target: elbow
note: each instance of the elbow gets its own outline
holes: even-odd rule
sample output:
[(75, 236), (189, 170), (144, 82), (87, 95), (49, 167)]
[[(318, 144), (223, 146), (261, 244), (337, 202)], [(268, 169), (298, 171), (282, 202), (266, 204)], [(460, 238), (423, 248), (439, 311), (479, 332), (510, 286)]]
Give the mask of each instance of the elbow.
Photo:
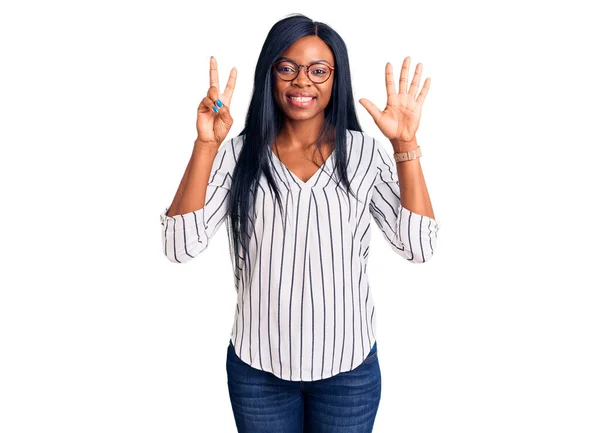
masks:
[(197, 242), (185, 244), (179, 247), (175, 246), (166, 239), (163, 239), (163, 253), (170, 262), (177, 263), (186, 263), (198, 256), (201, 252), (205, 250), (207, 245), (201, 239)]
[(161, 246), (163, 255), (170, 261), (174, 263), (187, 263), (197, 256), (207, 248), (208, 244), (208, 238), (204, 231), (187, 233), (183, 230), (162, 230), (162, 244)]
[(397, 243), (392, 244), (393, 250), (402, 257), (411, 263), (416, 264), (421, 264), (426, 262), (430, 260), (433, 256), (435, 250), (432, 246), (428, 246), (428, 248), (420, 247), (422, 248), (412, 249), (401, 241), (397, 241)]
[[(431, 260), (437, 247), (437, 236), (431, 236), (421, 231), (413, 235), (400, 238), (398, 235), (395, 239), (395, 250), (408, 261), (414, 264), (421, 264)], [(403, 241), (408, 238), (408, 243)]]
[(186, 263), (190, 261), (207, 248), (209, 239), (206, 230), (206, 226), (198, 222), (195, 212), (192, 218), (186, 218), (185, 215), (177, 215), (173, 217), (166, 217), (166, 209), (161, 216), (161, 239), (163, 255), (170, 261), (174, 263)]
[(420, 264), (424, 263), (428, 261), (433, 257), (434, 251), (435, 250), (427, 250), (429, 251), (419, 254), (411, 254), (410, 258), (406, 257), (411, 263), (416, 264)]
[(164, 252), (164, 254), (168, 260), (174, 263), (186, 263), (190, 261), (198, 255), (201, 251), (201, 250), (194, 252), (189, 250), (179, 249), (177, 250), (173, 250)]
[[(432, 218), (412, 212), (399, 212), (396, 224), (396, 229), (394, 235), (394, 244), (399, 245), (396, 249), (405, 259), (414, 264), (421, 264), (431, 260), (437, 247), (437, 234), (439, 227), (439, 223)], [(414, 219), (420, 215), (420, 219), (416, 220)]]

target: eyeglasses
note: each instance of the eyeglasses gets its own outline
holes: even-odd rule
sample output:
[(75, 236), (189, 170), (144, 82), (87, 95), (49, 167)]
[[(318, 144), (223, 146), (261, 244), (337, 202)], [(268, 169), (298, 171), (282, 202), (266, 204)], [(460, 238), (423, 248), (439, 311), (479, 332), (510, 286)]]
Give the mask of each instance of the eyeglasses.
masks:
[(316, 62), (309, 65), (300, 65), (288, 58), (277, 61), (273, 66), (279, 78), (285, 81), (293, 81), (298, 75), (301, 67), (306, 67), (307, 75), (312, 82), (319, 84), (328, 80), (335, 68), (334, 67), (322, 62)]

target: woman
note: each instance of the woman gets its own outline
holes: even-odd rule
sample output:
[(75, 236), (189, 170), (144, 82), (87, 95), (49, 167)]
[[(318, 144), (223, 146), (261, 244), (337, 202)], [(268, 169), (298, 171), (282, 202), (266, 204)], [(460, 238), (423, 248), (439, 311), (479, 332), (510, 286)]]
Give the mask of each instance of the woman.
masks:
[(365, 98), (360, 99), (398, 156), (395, 163), (384, 144), (362, 132), (356, 116), (346, 47), (340, 36), (326, 24), (313, 21), (301, 14), (278, 21), (268, 33), (257, 64), (253, 92), (244, 128), (238, 136), (225, 141), (233, 122), (229, 110), (238, 71), (232, 68), (224, 93), (220, 93), (216, 59), (210, 59), (210, 86), (198, 109), (197, 126), (198, 134), (189, 163), (171, 206), (161, 214), (164, 253), (171, 261), (185, 263), (203, 251), (226, 217), (238, 300), (227, 355), (228, 386), (236, 424), (239, 432), (371, 432), (381, 395), (381, 374), (377, 356), (375, 309), (367, 275), (371, 215), (394, 251), (412, 263), (423, 263), (433, 255), (438, 230), (420, 164), (415, 134), (430, 81), (428, 77), (417, 97), (422, 65), (418, 65), (411, 85), (407, 90), (409, 57), (404, 60), (400, 78), (400, 92), (395, 89), (391, 64), (386, 65), (385, 73), (388, 102), (383, 112)]

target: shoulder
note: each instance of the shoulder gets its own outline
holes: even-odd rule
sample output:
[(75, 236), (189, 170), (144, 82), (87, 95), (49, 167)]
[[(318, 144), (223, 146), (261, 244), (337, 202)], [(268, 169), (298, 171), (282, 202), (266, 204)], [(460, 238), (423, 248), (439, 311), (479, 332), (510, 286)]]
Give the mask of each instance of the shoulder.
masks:
[(366, 146), (365, 149), (372, 150), (382, 146), (379, 140), (367, 132), (356, 130), (347, 129), (347, 135), (348, 139), (352, 139), (355, 145), (357, 143), (361, 146)]
[(238, 154), (242, 147), (244, 142), (245, 134), (239, 134), (239, 135), (232, 137), (229, 138), (224, 141), (221, 146), (227, 146), (228, 148), (229, 149), (234, 150)]
[(238, 157), (241, 150), (243, 146), (243, 135), (239, 135), (237, 136), (231, 137), (224, 140), (221, 144), (218, 150), (217, 156), (231, 163), (237, 162)]
[(355, 144), (358, 140), (358, 143), (362, 143), (364, 141), (369, 141), (369, 135), (363, 131), (348, 129), (346, 129), (347, 135), (347, 139), (352, 139)]
[(377, 138), (370, 134), (363, 131), (353, 130), (347, 129), (348, 135), (348, 149), (350, 149), (350, 140), (352, 140), (353, 152), (358, 152), (363, 155), (362, 159), (366, 164), (373, 165), (372, 163), (379, 165), (384, 162), (389, 161), (391, 158), (389, 151), (384, 144)]

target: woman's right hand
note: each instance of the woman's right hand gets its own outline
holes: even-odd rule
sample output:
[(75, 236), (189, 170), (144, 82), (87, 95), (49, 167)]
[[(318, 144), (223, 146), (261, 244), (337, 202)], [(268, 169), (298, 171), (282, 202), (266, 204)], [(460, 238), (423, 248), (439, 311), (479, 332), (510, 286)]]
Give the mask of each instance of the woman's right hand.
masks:
[[(210, 57), (210, 86), (207, 93), (207, 96), (202, 99), (197, 111), (197, 129), (198, 135), (195, 145), (205, 147), (218, 148), (225, 139), (233, 123), (229, 108), (236, 81), (237, 73), (236, 67), (232, 68), (224, 93), (220, 94), (217, 64), (216, 58)], [(217, 103), (218, 98), (222, 103), (221, 108)], [(218, 113), (214, 111), (213, 107), (218, 108)]]

